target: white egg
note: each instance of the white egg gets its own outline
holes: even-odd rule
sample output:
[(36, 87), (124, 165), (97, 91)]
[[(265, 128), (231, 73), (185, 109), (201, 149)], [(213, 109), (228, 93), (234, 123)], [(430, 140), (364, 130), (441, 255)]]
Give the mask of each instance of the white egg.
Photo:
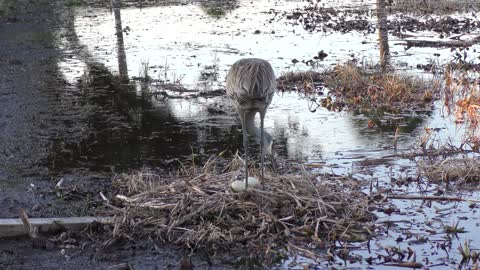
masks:
[(245, 185), (244, 181), (242, 181), (236, 180), (231, 183), (231, 187), (233, 191), (238, 192), (245, 190)]
[[(245, 180), (241, 181), (240, 180), (236, 180), (231, 183), (231, 187), (233, 191), (237, 192), (244, 191), (246, 188)], [(254, 187), (260, 184), (260, 181), (255, 177), (248, 177), (248, 188), (253, 187)]]
[(260, 181), (255, 177), (248, 177), (248, 187), (253, 187), (261, 183), (260, 182)]

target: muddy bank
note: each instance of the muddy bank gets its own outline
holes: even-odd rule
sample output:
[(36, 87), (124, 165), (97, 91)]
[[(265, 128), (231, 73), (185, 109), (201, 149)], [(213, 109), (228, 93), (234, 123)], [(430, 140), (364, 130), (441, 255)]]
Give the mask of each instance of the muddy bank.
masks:
[[(88, 72), (75, 81), (70, 80), (59, 69), (66, 59), (80, 58), (85, 59), (89, 57), (76, 42), (76, 35), (70, 27), (73, 19), (72, 10), (61, 1), (2, 1), (0, 8), (9, 11), (1, 13), (0, 22), (0, 179), (0, 218), (18, 218), (18, 208), (26, 208), (30, 217), (71, 216), (94, 215), (101, 211), (101, 200), (98, 194), (101, 190), (108, 196), (112, 175), (126, 166), (140, 167), (147, 162), (138, 153), (146, 144), (132, 145), (132, 138), (141, 137), (144, 131), (135, 128), (135, 116), (140, 107), (143, 121), (155, 123), (160, 116), (174, 130), (181, 124), (169, 118), (168, 110), (161, 116), (151, 112), (151, 108), (130, 92), (130, 86), (123, 86), (101, 65), (88, 61)], [(68, 236), (72, 240), (56, 242), (60, 234), (49, 236), (48, 245), (39, 247), (32, 246), (32, 240), (25, 238), (0, 240), (0, 264), (3, 269), (48, 269), (57, 268), (80, 269), (104, 269), (112, 266), (116, 269), (125, 269), (127, 262), (136, 269), (176, 268), (184, 252), (161, 242), (146, 241), (104, 244), (107, 239), (97, 238), (93, 232), (87, 231)], [(148, 132), (151, 143), (156, 143), (159, 149), (166, 148), (166, 156), (178, 157), (174, 147), (163, 146), (158, 144), (169, 143), (150, 135), (166, 126), (147, 125), (154, 128)], [(208, 267), (208, 260), (199, 255), (192, 258), (194, 266)], [(178, 136), (186, 141), (194, 141), (197, 133), (187, 132)], [(228, 269), (227, 262), (213, 262), (220, 269)], [(191, 153), (190, 145), (184, 143), (183, 154)], [(67, 48), (58, 42), (66, 38), (70, 44)], [(162, 165), (163, 160), (154, 159), (152, 164)], [(130, 149), (138, 149), (130, 154)], [(60, 187), (55, 186), (61, 181)]]
[[(111, 158), (107, 164), (98, 161), (107, 153), (116, 154), (106, 151), (104, 141), (121, 140), (111, 128), (118, 125), (127, 117), (117, 112), (114, 106), (101, 106), (115, 98), (110, 93), (110, 88), (104, 87), (90, 91), (81, 88), (82, 81), (69, 81), (60, 70), (60, 62), (82, 54), (80, 46), (75, 47), (76, 36), (71, 26), (73, 15), (70, 8), (62, 2), (46, 1), (4, 2), (2, 8), (10, 10), (0, 29), (0, 82), (2, 86), (0, 94), (0, 105), (2, 109), (0, 116), (0, 163), (2, 167), (0, 174), (0, 201), (3, 206), (0, 211), (0, 216), (5, 218), (16, 217), (18, 208), (22, 207), (28, 210), (31, 217), (65, 216), (92, 214), (98, 203), (94, 198), (92, 202), (84, 201), (110, 185), (110, 178), (115, 167)], [(55, 184), (63, 178), (62, 188), (71, 191), (67, 197), (57, 195)], [(94, 77), (97, 82), (102, 81), (103, 75), (96, 76), (94, 64), (84, 78)], [(61, 48), (60, 38), (68, 39), (75, 48)], [(99, 135), (97, 129), (101, 126), (104, 132)], [(132, 128), (123, 124), (124, 129)]]
[[(75, 106), (77, 93), (75, 88), (64, 80), (58, 71), (57, 63), (60, 57), (65, 57), (65, 52), (59, 50), (56, 44), (55, 31), (65, 23), (60, 20), (60, 15), (65, 16), (70, 12), (60, 1), (3, 1), (0, 7), (4, 12), (0, 18), (0, 158), (0, 218), (18, 217), (18, 208), (22, 207), (28, 210), (30, 216), (68, 216), (72, 214), (81, 214), (83, 196), (65, 201), (58, 198), (53, 187), (58, 180), (52, 157), (60, 156), (59, 160), (65, 160), (66, 154), (61, 144), (72, 143), (83, 137), (85, 121), (84, 116), (89, 112), (80, 106)], [(60, 267), (75, 269), (94, 268), (111, 265), (113, 263), (101, 263), (90, 259), (92, 250), (78, 253), (70, 260), (61, 254), (60, 249), (48, 250), (33, 249), (29, 239), (0, 240), (0, 264), (3, 269), (48, 269)], [(66, 176), (67, 186), (78, 185), (95, 189), (99, 188), (103, 180), (109, 181), (109, 176), (100, 173), (94, 178), (90, 172), (86, 178), (84, 172), (76, 172)]]
[(72, 121), (68, 126), (65, 113), (70, 106), (64, 96), (68, 94), (68, 87), (58, 74), (56, 61), (61, 53), (56, 48), (52, 30), (58, 27), (58, 5), (53, 9), (54, 1), (20, 2), (5, 1), (1, 7), (10, 11), (9, 15), (2, 18), (2, 24), (0, 28), (0, 82), (0, 104), (2, 112), (0, 116), (0, 161), (2, 168), (0, 175), (0, 201), (3, 206), (0, 212), (0, 216), (5, 217), (16, 216), (16, 208), (21, 207), (31, 208), (46, 201), (45, 197), (36, 195), (39, 190), (47, 191), (51, 180), (48, 167), (42, 166), (42, 162), (46, 161), (51, 149), (49, 142), (51, 137), (61, 137), (63, 133), (76, 129)]
[[(27, 208), (31, 217), (64, 216), (86, 214), (94, 202), (85, 209), (84, 200), (87, 196), (94, 196), (110, 185), (110, 177), (114, 171), (127, 167), (142, 167), (146, 160), (137, 156), (137, 150), (131, 155), (129, 150), (143, 147), (131, 143), (132, 139), (140, 136), (133, 119), (136, 110), (144, 107), (129, 90), (118, 84), (106, 68), (93, 62), (76, 42), (77, 38), (72, 26), (73, 16), (71, 8), (60, 2), (47, 0), (32, 2), (3, 2), (2, 8), (8, 10), (8, 16), (3, 16), (0, 31), (0, 104), (1, 109), (0, 118), (0, 203), (4, 206), (0, 210), (1, 217), (16, 217), (18, 207)], [(76, 80), (70, 82), (60, 70), (59, 64), (78, 56), (88, 61), (87, 73)], [(69, 196), (68, 204), (56, 195), (55, 184), (63, 178), (63, 188), (74, 190), (75, 196)], [(59, 42), (63, 39), (68, 40), (68, 48)], [(168, 154), (173, 158), (172, 148)], [(186, 145), (186, 154), (191, 149)], [(76, 67), (71, 63), (71, 70)]]
[[(33, 248), (30, 240), (25, 238), (15, 239), (2, 239), (0, 242), (0, 264), (4, 270), (35, 269), (114, 269), (118, 270), (129, 269), (179, 269), (179, 262), (184, 256), (184, 252), (174, 246), (168, 246), (163, 243), (151, 241), (124, 243), (115, 242), (110, 245), (104, 245), (101, 239), (93, 239), (82, 236), (74, 235), (67, 235), (70, 237), (66, 243), (44, 249), (40, 248)], [(216, 261), (201, 254), (191, 257), (192, 265), (197, 269), (237, 269), (233, 266), (229, 266), (227, 263), (234, 263), (234, 260), (230, 258), (224, 258), (225, 261)], [(51, 239), (59, 239), (59, 235)]]

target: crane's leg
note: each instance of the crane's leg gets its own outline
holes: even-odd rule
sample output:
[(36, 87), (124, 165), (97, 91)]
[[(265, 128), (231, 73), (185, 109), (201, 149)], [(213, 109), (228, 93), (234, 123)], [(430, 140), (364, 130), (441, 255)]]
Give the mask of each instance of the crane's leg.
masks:
[(261, 182), (264, 188), (264, 154), (265, 156), (264, 149), (264, 123), (265, 111), (262, 112), (260, 112), (260, 121), (261, 119), (260, 128), (261, 132), (260, 141), (260, 151), (261, 169)]
[(242, 111), (241, 113), (240, 111), (240, 116), (241, 120), (243, 137), (243, 143), (245, 151), (245, 190), (247, 190), (248, 186), (248, 142), (247, 125), (246, 120), (247, 122), (247, 113), (246, 111)]

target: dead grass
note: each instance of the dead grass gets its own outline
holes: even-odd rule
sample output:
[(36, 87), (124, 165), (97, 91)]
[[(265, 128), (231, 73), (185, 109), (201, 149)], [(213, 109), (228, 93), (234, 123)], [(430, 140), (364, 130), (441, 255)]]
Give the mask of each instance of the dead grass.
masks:
[(480, 137), (470, 130), (461, 138), (461, 142), (454, 144), (451, 139), (443, 140), (438, 135), (439, 130), (429, 128), (425, 128), (425, 133), (420, 139), (417, 146), (412, 148), (413, 151), (409, 158), (416, 161), (419, 174), (431, 182), (444, 183), (447, 189), (451, 186), (462, 188), (472, 188), (477, 189), (480, 182)]
[(280, 76), (277, 80), (277, 89), (282, 92), (289, 91), (293, 91), (310, 97), (316, 95), (322, 94), (326, 87), (329, 91), (329, 95), (317, 105), (326, 107), (330, 110), (342, 110), (344, 106), (348, 105), (356, 109), (369, 110), (381, 109), (382, 111), (393, 112), (397, 112), (413, 110), (430, 105), (437, 96), (442, 84), (439, 80), (423, 80), (414, 76), (410, 76), (388, 72), (382, 72), (378, 70), (362, 67), (352, 62), (338, 64), (332, 69), (321, 72), (312, 71), (300, 72), (289, 72)]
[(480, 182), (480, 160), (476, 158), (469, 158), (465, 157), (461, 158), (455, 157), (451, 157), (443, 160), (438, 160), (432, 163), (424, 161), (420, 162), (419, 165), (420, 170), (431, 182), (444, 182), (448, 184), (455, 182), (456, 185), (477, 184)]
[(445, 87), (443, 93), (444, 97), (444, 106), (449, 114), (454, 114), (456, 123), (466, 123), (471, 127), (477, 127), (480, 120), (480, 93), (479, 78), (477, 73), (473, 73), (466, 71), (451, 69), (447, 67), (445, 74)]
[(439, 81), (426, 81), (416, 77), (388, 72), (384, 73), (377, 70), (370, 70), (359, 66), (351, 62), (343, 64), (339, 64), (332, 70), (326, 73), (325, 79), (325, 83), (328, 88), (335, 93), (335, 97), (344, 99), (346, 103), (356, 107), (367, 109), (381, 108), (387, 111), (391, 111), (395, 112), (400, 111), (412, 110), (432, 103), (434, 97), (439, 90), (441, 85)]
[(288, 91), (292, 91), (305, 94), (307, 95), (312, 94), (317, 94), (322, 88), (321, 86), (323, 82), (324, 74), (319, 72), (311, 71), (306, 71), (302, 72), (289, 72), (282, 75), (277, 79), (277, 89), (282, 92)]
[[(367, 197), (357, 189), (358, 182), (344, 177), (303, 173), (298, 175), (266, 176), (264, 188), (251, 188), (246, 192), (236, 193), (231, 190), (230, 184), (240, 173), (238, 166), (242, 162), (237, 158), (230, 163), (222, 173), (216, 173), (214, 161), (209, 161), (206, 166), (186, 169), (183, 174), (176, 177), (164, 177), (144, 171), (115, 177), (114, 183), (120, 192), (111, 206), (115, 215), (123, 216), (122, 222), (117, 223), (113, 232), (113, 237), (150, 237), (179, 245), (193, 250), (224, 251), (251, 256), (252, 252), (267, 263), (284, 256), (288, 250), (309, 257), (316, 257), (314, 250), (336, 240), (353, 241), (364, 240), (370, 233), (369, 228), (374, 217), (367, 209)], [(252, 169), (253, 175), (258, 173)]]

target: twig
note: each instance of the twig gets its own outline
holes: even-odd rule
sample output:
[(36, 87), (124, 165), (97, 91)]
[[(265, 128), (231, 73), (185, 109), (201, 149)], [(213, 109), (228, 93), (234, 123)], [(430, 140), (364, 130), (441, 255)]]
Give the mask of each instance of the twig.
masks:
[(400, 267), (409, 268), (419, 268), (419, 269), (423, 267), (423, 264), (416, 262), (398, 262), (400, 263), (395, 263), (383, 264), (381, 265), (388, 266)]
[(57, 182), (56, 187), (56, 188), (60, 188), (62, 185), (64, 181), (64, 178), (63, 177)]
[(297, 246), (289, 242), (288, 245), (288, 246), (297, 250), (298, 251), (302, 252), (304, 256), (316, 261), (318, 261), (320, 259), (318, 255), (317, 255), (311, 251)]
[(109, 203), (109, 199), (102, 193), (104, 192), (99, 192), (100, 197), (101, 197), (104, 202)]
[(32, 239), (38, 238), (38, 234), (34, 227), (35, 226), (32, 226), (29, 220), (28, 216), (26, 212), (23, 208), (20, 208), (19, 211), (20, 218), (24, 226), (25, 231), (29, 236)]
[(193, 217), (201, 212), (206, 208), (207, 208), (207, 204), (204, 204), (202, 205), (194, 211), (184, 216), (180, 219), (172, 223), (169, 227), (168, 231), (170, 231), (172, 228), (177, 227), (182, 225), (187, 221), (188, 221)]

